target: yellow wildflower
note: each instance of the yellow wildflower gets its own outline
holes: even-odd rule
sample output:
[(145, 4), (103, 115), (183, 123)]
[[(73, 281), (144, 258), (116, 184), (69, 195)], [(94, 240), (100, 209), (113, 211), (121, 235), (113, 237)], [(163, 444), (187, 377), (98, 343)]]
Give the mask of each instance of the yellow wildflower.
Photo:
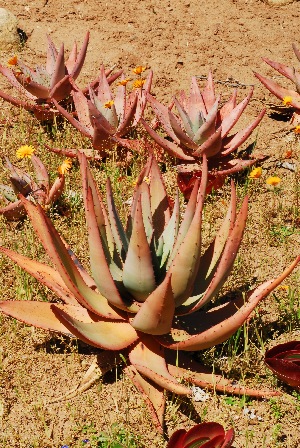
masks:
[(295, 130), (293, 130), (295, 134), (300, 134), (300, 125), (298, 125), (293, 129)]
[(63, 161), (63, 162), (58, 168), (58, 173), (62, 175), (65, 175), (71, 168), (72, 164), (72, 160), (68, 158)]
[(273, 186), (277, 186), (281, 181), (281, 179), (279, 177), (275, 176), (271, 176), (266, 179), (266, 183), (269, 185)]
[(142, 75), (140, 74), (146, 70), (146, 67), (140, 66), (138, 66), (133, 69), (133, 73), (135, 73), (137, 75)]
[(250, 171), (249, 178), (254, 179), (260, 178), (262, 174), (262, 168), (260, 167), (256, 167), (258, 168), (254, 168), (251, 172)]
[(134, 81), (133, 86), (135, 88), (142, 88), (142, 87), (145, 83), (146, 80), (141, 78), (142, 79), (138, 79)]
[(115, 101), (112, 100), (108, 101), (104, 103), (104, 107), (108, 109), (111, 109), (112, 105), (113, 107), (114, 102)]
[(291, 96), (285, 96), (283, 99), (283, 104), (286, 106), (291, 106), (292, 104), (293, 99), (292, 98)]
[(118, 86), (126, 86), (126, 85), (130, 80), (131, 82), (131, 78), (128, 78), (124, 79), (118, 82), (117, 85)]
[(18, 159), (29, 158), (31, 158), (32, 154), (34, 153), (35, 149), (33, 146), (29, 145), (23, 145), (16, 151), (16, 155)]
[(275, 289), (289, 291), (289, 286), (287, 285), (280, 285)]
[(16, 55), (14, 55), (14, 56), (10, 58), (7, 62), (8, 67), (16, 66), (18, 62), (18, 59)]

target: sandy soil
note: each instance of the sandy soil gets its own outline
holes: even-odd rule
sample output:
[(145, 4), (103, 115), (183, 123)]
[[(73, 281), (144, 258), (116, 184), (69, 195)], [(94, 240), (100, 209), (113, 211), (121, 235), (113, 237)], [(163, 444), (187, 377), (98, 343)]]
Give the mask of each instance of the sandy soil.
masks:
[[(285, 6), (275, 7), (258, 0), (183, 0), (115, 1), (93, 0), (35, 0), (31, 1), (11, 0), (9, 8), (18, 18), (20, 27), (29, 37), (21, 52), (24, 61), (37, 64), (44, 62), (46, 51), (45, 33), (49, 33), (58, 46), (62, 41), (68, 50), (76, 39), (80, 45), (88, 29), (91, 34), (87, 57), (79, 82), (82, 86), (94, 78), (101, 63), (108, 67), (115, 65), (129, 73), (135, 65), (145, 65), (154, 71), (153, 93), (167, 103), (178, 89), (188, 88), (191, 76), (205, 77), (211, 69), (220, 90), (227, 96), (235, 84), (240, 85), (240, 97), (245, 96), (252, 85), (255, 89), (253, 99), (240, 124), (248, 122), (264, 107), (279, 103), (262, 87), (254, 76), (253, 71), (270, 76), (277, 74), (261, 60), (263, 56), (289, 64), (296, 64), (291, 47), (293, 41), (300, 46), (299, 25), (299, 3), (295, 1)], [(17, 448), (53, 448), (68, 444), (72, 448), (83, 446), (81, 440), (97, 431), (108, 431), (112, 423), (122, 424), (141, 437), (141, 446), (161, 447), (165, 444), (155, 432), (143, 403), (128, 380), (114, 381), (119, 372), (114, 372), (105, 384), (96, 386), (85, 394), (71, 401), (48, 405), (50, 399), (64, 393), (76, 385), (92, 360), (92, 354), (85, 355), (86, 348), (74, 349), (63, 341), (60, 347), (56, 339), (51, 346), (45, 333), (16, 323), (13, 330), (7, 318), (1, 318), (1, 385), (0, 418), (2, 422), (1, 446)], [(278, 414), (264, 402), (259, 404), (259, 412), (266, 423), (243, 421), (242, 410), (238, 402), (226, 407), (222, 397), (212, 395), (209, 404), (203, 403), (197, 405), (197, 414), (206, 420), (216, 420), (228, 427), (232, 424), (240, 424), (237, 434), (236, 448), (298, 447), (296, 431), (297, 419), (290, 415), (286, 418), (284, 437), (278, 443), (272, 442), (274, 428), (278, 423)], [(268, 113), (259, 131), (256, 150), (271, 156), (265, 167), (273, 170), (272, 157), (282, 158), (288, 144), (280, 130), (286, 123), (273, 120)], [(287, 253), (283, 253), (274, 245), (271, 265), (262, 274), (255, 252), (249, 255), (247, 268), (252, 265), (253, 278), (280, 272), (297, 252), (298, 235)], [(169, 433), (182, 424), (193, 425), (184, 412), (179, 412), (180, 401), (169, 402), (166, 418)], [(255, 235), (259, 233), (262, 222), (260, 211), (251, 235), (246, 237), (246, 244), (255, 244)], [(290, 404), (286, 396), (280, 403), (281, 420), (288, 411)], [(261, 436), (263, 431), (266, 435), (266, 442)], [(0, 57), (6, 59), (7, 53)]]

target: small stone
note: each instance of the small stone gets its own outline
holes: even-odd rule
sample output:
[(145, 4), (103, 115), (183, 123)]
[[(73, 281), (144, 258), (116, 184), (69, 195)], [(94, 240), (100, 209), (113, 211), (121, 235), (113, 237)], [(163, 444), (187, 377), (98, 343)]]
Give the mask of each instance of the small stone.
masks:
[(17, 47), (20, 43), (20, 38), (17, 29), (17, 19), (11, 12), (4, 8), (0, 8), (0, 50), (5, 51), (9, 51)]

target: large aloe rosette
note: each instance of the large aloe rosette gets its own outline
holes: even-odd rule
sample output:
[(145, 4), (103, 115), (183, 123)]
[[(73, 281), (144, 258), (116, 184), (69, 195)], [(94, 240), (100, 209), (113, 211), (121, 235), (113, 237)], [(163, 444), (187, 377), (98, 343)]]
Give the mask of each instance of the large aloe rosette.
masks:
[[(206, 349), (222, 342), (232, 335), (249, 316), (257, 304), (273, 290), (296, 266), (298, 259), (276, 279), (267, 281), (256, 289), (221, 305), (211, 304), (211, 300), (215, 298), (231, 272), (244, 231), (247, 213), (247, 197), (243, 202), (240, 211), (236, 215), (236, 196), (233, 184), (230, 204), (224, 221), (211, 244), (203, 253), (201, 237), (202, 213), (207, 183), (207, 168), (205, 155), (203, 159), (203, 175), (200, 187), (197, 180), (181, 220), (178, 193), (172, 209), (157, 162), (151, 157), (138, 179), (135, 189), (126, 227), (121, 223), (112, 194), (111, 183), (107, 181), (107, 207), (105, 207), (84, 155), (80, 154), (80, 161), (90, 254), (91, 276), (86, 271), (40, 207), (26, 200), (22, 200), (34, 227), (55, 268), (43, 264), (4, 248), (0, 250), (62, 298), (62, 304), (55, 303), (20, 301), (6, 301), (1, 303), (0, 309), (5, 313), (29, 324), (49, 330), (74, 335), (90, 345), (111, 351), (113, 357), (121, 353), (128, 358), (126, 372), (147, 400), (157, 426), (162, 430), (165, 400), (164, 389), (180, 394), (190, 395), (188, 383), (223, 391), (261, 396), (273, 393), (244, 388), (208, 371), (180, 351), (193, 351)], [(186, 384), (179, 382), (177, 378), (184, 379)]]

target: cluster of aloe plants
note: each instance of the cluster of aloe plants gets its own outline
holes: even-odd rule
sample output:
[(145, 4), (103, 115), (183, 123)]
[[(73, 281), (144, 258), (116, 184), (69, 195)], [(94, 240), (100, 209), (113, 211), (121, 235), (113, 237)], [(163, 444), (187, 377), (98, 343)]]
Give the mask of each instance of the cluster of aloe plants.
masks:
[[(113, 75), (101, 65), (99, 77), (82, 90), (75, 82), (84, 63), (89, 37), (88, 33), (79, 54), (75, 44), (67, 62), (64, 61), (64, 46), (58, 51), (49, 37), (46, 67), (30, 68), (17, 58), (11, 61), (12, 69), (0, 66), (0, 71), (27, 100), (16, 99), (0, 91), (1, 98), (32, 112), (39, 120), (52, 119), (59, 113), (92, 142), (92, 149), (51, 149), (79, 159), (89, 247), (90, 274), (58, 232), (47, 215), (46, 210), (61, 194), (65, 182), (64, 173), (60, 173), (51, 188), (47, 169), (37, 156), (30, 154), (37, 181), (5, 158), (12, 186), (0, 185), (1, 196), (12, 203), (0, 210), (7, 219), (16, 219), (27, 214), (54, 267), (45, 264), (3, 247), (1, 251), (56, 294), (61, 302), (49, 302), (6, 300), (0, 302), (0, 311), (30, 325), (76, 337), (92, 346), (103, 349), (97, 360), (103, 371), (126, 358), (125, 372), (145, 398), (158, 430), (162, 433), (165, 404), (165, 390), (182, 395), (191, 395), (191, 384), (214, 390), (260, 397), (276, 395), (277, 391), (249, 389), (212, 373), (185, 353), (206, 349), (222, 343), (235, 333), (251, 315), (256, 306), (270, 294), (293, 270), (300, 261), (300, 255), (276, 278), (267, 281), (245, 294), (221, 304), (217, 302), (219, 292), (231, 274), (243, 236), (247, 220), (248, 198), (244, 198), (238, 212), (236, 189), (232, 181), (230, 202), (225, 218), (216, 235), (204, 251), (202, 239), (203, 212), (206, 195), (214, 188), (221, 188), (228, 175), (255, 164), (260, 158), (237, 151), (262, 121), (265, 109), (244, 129), (231, 133), (251, 99), (253, 90), (238, 104), (236, 90), (220, 108), (220, 96), (216, 95), (211, 73), (202, 92), (193, 76), (189, 96), (181, 91), (166, 108), (151, 93), (153, 72), (149, 71), (147, 78), (139, 78), (128, 94), (128, 78), (120, 71)], [(110, 180), (106, 182), (106, 201), (102, 196), (88, 164), (88, 159), (108, 158), (112, 149), (141, 151), (140, 140), (132, 138), (131, 131), (140, 124), (160, 149), (173, 158), (177, 166), (177, 183), (187, 202), (184, 212), (180, 208), (180, 192), (169, 197), (157, 160), (152, 152), (137, 179), (126, 223), (122, 222), (115, 203)], [(187, 432), (183, 430), (174, 434), (170, 440), (168, 447), (194, 446), (230, 447), (234, 437), (232, 429), (226, 433), (217, 423), (206, 423)], [(299, 343), (281, 352), (273, 349), (266, 354), (266, 363), (291, 385), (297, 386)], [(299, 81), (296, 72), (273, 63), (274, 67), (289, 75), (298, 87)], [(156, 117), (149, 125), (144, 112), (148, 102)], [(135, 72), (139, 77), (146, 67), (135, 68)]]

